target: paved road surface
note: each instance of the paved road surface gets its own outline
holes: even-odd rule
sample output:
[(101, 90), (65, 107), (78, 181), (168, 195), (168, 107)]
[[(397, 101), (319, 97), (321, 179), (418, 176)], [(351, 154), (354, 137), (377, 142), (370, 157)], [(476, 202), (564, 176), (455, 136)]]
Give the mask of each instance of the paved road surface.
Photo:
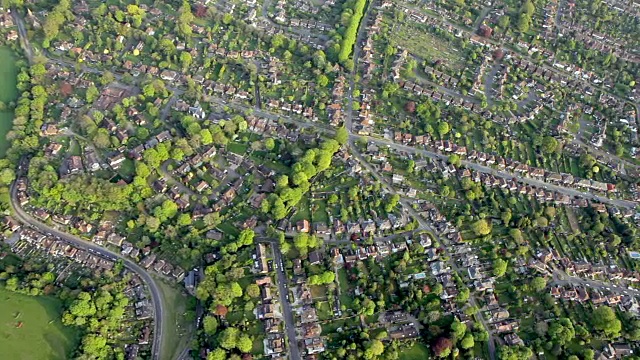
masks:
[(282, 265), (283, 263), (283, 258), (278, 241), (271, 239), (259, 239), (259, 241), (268, 242), (271, 246), (273, 251), (274, 257), (273, 263), (276, 268), (277, 281), (279, 290), (280, 302), (285, 324), (285, 329), (288, 337), (290, 360), (301, 360), (300, 350), (299, 349), (296, 338), (295, 321), (291, 304), (289, 303), (288, 296), (287, 278)]
[(113, 260), (120, 259), (128, 270), (139, 275), (146, 284), (152, 296), (152, 300), (154, 308), (154, 335), (152, 347), (152, 359), (156, 360), (161, 359), (161, 355), (163, 340), (163, 321), (164, 306), (162, 297), (156, 283), (144, 269), (135, 263), (119, 254), (97, 245), (91, 242), (70, 234), (58, 230), (37, 220), (23, 210), (17, 200), (17, 190), (14, 182), (11, 187), (11, 205), (13, 209), (13, 215), (16, 219), (25, 224), (42, 232), (50, 234), (81, 249), (91, 252), (105, 258)]
[(28, 59), (30, 64), (33, 64), (33, 51), (28, 38), (26, 29), (22, 18), (14, 6), (11, 10), (12, 17), (18, 28), (19, 37), (20, 39), (21, 45)]
[[(573, 197), (578, 197), (597, 201), (622, 208), (628, 208), (633, 209), (639, 204), (631, 200), (613, 199), (576, 189), (549, 183), (517, 174), (498, 170), (490, 167), (466, 160), (462, 160), (461, 163), (465, 167), (478, 172), (490, 174), (494, 176), (511, 180), (515, 179), (519, 182), (539, 188), (543, 188)], [(428, 150), (406, 145), (396, 143), (390, 140), (375, 137), (358, 135), (351, 133), (351, 128), (346, 126), (349, 131), (349, 141), (353, 148), (354, 141), (361, 140), (373, 142), (379, 145), (414, 154), (419, 154), (428, 158), (436, 160), (448, 160), (448, 155)], [(294, 124), (302, 128), (312, 128), (318, 131), (330, 134), (334, 132), (334, 128), (318, 123), (314, 123), (288, 116), (279, 115), (262, 110), (256, 109), (252, 109), (254, 115), (275, 121), (282, 121)], [(221, 106), (227, 106), (238, 111), (245, 111), (250, 109), (250, 107), (236, 103), (223, 101), (213, 98), (206, 99)], [(347, 124), (350, 124), (351, 111), (346, 111)]]
[[(466, 160), (462, 160), (461, 163), (466, 168), (483, 173), (487, 173), (497, 177), (508, 179), (515, 179), (520, 182), (540, 188), (543, 188), (571, 196), (578, 196), (589, 200), (593, 200), (623, 208), (635, 208), (638, 204), (632, 201), (617, 199), (611, 199), (604, 196), (596, 195), (589, 192), (584, 192), (577, 189), (556, 185), (539, 180), (507, 172), (494, 169), (490, 167)], [(411, 153), (417, 153), (432, 159), (441, 160), (445, 160), (449, 157), (446, 155), (427, 150), (421, 149), (406, 145), (399, 144), (390, 140), (354, 135), (358, 138), (363, 138), (381, 145), (385, 145), (400, 150)]]
[(570, 276), (565, 272), (553, 266), (552, 267), (552, 275), (553, 281), (550, 283), (561, 286), (570, 285), (575, 286), (580, 285), (594, 289), (597, 289), (603, 291), (608, 291), (614, 293), (627, 295), (640, 296), (640, 290), (633, 288), (629, 289), (624, 287), (596, 280), (586, 279), (575, 276)]

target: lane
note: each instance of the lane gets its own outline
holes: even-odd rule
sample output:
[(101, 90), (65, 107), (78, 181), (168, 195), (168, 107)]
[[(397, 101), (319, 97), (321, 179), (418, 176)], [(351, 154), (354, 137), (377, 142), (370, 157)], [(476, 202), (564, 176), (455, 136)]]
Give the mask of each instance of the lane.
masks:
[(640, 296), (640, 290), (633, 288), (627, 288), (613, 284), (603, 282), (603, 281), (594, 280), (581, 278), (576, 276), (571, 276), (552, 265), (552, 277), (553, 281), (550, 283), (555, 285), (564, 286), (568, 285), (575, 286), (580, 285), (594, 289), (605, 291), (607, 291), (621, 295), (629, 295)]
[(78, 248), (85, 250), (111, 260), (122, 260), (125, 268), (132, 272), (137, 274), (144, 282), (151, 293), (154, 310), (154, 335), (152, 347), (152, 359), (161, 360), (163, 339), (163, 319), (164, 307), (163, 300), (158, 287), (154, 280), (147, 271), (135, 263), (119, 254), (97, 245), (89, 241), (61, 231), (41, 222), (33, 217), (24, 210), (17, 199), (17, 194), (16, 181), (11, 185), (11, 191), (10, 204), (13, 210), (13, 215), (17, 220), (34, 228), (41, 232), (53, 235), (68, 243), (73, 245)]
[[(622, 208), (634, 209), (639, 204), (633, 201), (621, 199), (614, 199), (580, 190), (550, 183), (516, 174), (498, 170), (485, 165), (480, 164), (467, 160), (462, 160), (461, 164), (468, 169), (502, 178), (509, 180), (514, 179), (521, 183), (539, 188), (543, 188), (573, 197), (578, 197), (611, 205)], [(440, 160), (447, 161), (448, 155), (429, 150), (401, 144), (385, 139), (376, 137), (353, 134), (348, 126), (349, 134), (349, 143), (353, 148), (355, 141), (362, 140), (375, 143), (384, 146), (409, 153), (418, 154), (434, 160)], [(295, 118), (291, 116), (271, 113), (261, 110), (251, 108), (253, 114), (274, 121), (283, 121), (287, 123), (295, 124), (301, 128), (312, 128), (318, 131), (328, 134), (333, 134), (336, 129), (324, 124), (310, 122)], [(212, 103), (222, 106), (227, 106), (238, 111), (246, 111), (250, 109), (249, 107), (237, 103), (224, 101), (209, 96), (207, 100)], [(352, 112), (347, 111), (347, 120), (352, 116)]]
[(295, 321), (292, 308), (288, 298), (287, 278), (283, 268), (283, 258), (278, 241), (270, 239), (261, 238), (257, 240), (263, 242), (268, 242), (271, 246), (274, 256), (274, 265), (276, 268), (277, 280), (279, 292), (280, 302), (285, 324), (285, 330), (287, 335), (289, 347), (290, 360), (301, 360), (301, 355), (296, 338)]
[(28, 38), (26, 29), (22, 18), (15, 7), (11, 7), (11, 13), (13, 18), (18, 28), (18, 32), (20, 40), (21, 46), (27, 57), (30, 64), (33, 64), (34, 60), (33, 51)]

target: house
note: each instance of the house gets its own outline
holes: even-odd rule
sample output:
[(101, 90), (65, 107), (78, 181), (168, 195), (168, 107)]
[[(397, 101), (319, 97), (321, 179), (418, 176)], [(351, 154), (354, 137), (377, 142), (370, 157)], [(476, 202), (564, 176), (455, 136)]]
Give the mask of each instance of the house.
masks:
[(6, 216), (5, 218), (4, 216), (3, 223), (4, 227), (13, 232), (18, 230), (21, 226), (22, 225), (10, 216)]
[(297, 231), (302, 233), (306, 233), (310, 232), (310, 225), (308, 220), (304, 219), (305, 220), (301, 220), (296, 223), (296, 229)]
[(435, 262), (430, 265), (432, 272), (433, 276), (437, 276), (445, 273), (449, 271), (448, 270), (444, 263), (442, 261), (438, 261), (436, 262)]
[(410, 339), (419, 337), (419, 332), (414, 325), (410, 324), (405, 324), (397, 327), (389, 332), (389, 338), (393, 340)]
[(304, 347), (307, 353), (307, 354), (311, 355), (323, 352), (325, 351), (325, 348), (323, 339), (319, 337), (314, 337), (316, 338), (306, 339), (304, 341)]
[(498, 309), (491, 310), (489, 311), (490, 317), (490, 321), (494, 322), (501, 321), (506, 319), (510, 316), (509, 312), (505, 309), (498, 308)]
[(317, 224), (314, 224), (315, 231), (314, 229), (315, 234), (320, 235), (330, 235), (331, 231), (329, 227), (324, 223), (316, 223)]
[(319, 250), (315, 250), (315, 251), (310, 252), (308, 256), (309, 260), (309, 263), (312, 265), (317, 265), (321, 263), (323, 259), (323, 255)]
[(115, 233), (111, 233), (107, 238), (107, 241), (108, 243), (117, 247), (121, 247), (123, 242), (125, 239), (125, 238)]
[(524, 345), (524, 344), (523, 340), (515, 333), (511, 333), (504, 336), (504, 340), (507, 345), (512, 346), (520, 346)]
[(174, 81), (177, 79), (178, 75), (178, 73), (174, 71), (169, 70), (165, 70), (160, 73), (160, 76), (163, 80), (168, 81)]
[(75, 155), (69, 157), (66, 162), (67, 170), (66, 174), (76, 174), (82, 172), (84, 169), (81, 158), (80, 156), (75, 156)]
[(118, 153), (114, 155), (107, 158), (109, 164), (114, 170), (119, 168), (126, 159), (124, 155), (122, 153)]
[(266, 273), (269, 271), (266, 256), (266, 248), (264, 244), (260, 243), (258, 243), (256, 249), (257, 264), (257, 268), (260, 273)]

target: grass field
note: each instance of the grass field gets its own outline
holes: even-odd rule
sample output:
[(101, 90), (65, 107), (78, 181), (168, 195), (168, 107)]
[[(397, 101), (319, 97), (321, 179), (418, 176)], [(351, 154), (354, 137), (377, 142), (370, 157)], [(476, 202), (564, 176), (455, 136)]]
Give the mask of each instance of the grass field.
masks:
[(187, 297), (181, 293), (171, 285), (167, 284), (164, 280), (156, 277), (157, 283), (160, 289), (166, 305), (163, 326), (163, 336), (168, 340), (164, 342), (163, 352), (164, 356), (162, 360), (170, 360), (175, 358), (178, 354), (191, 340), (193, 329), (193, 322), (188, 320), (185, 316), (187, 309)]
[(409, 348), (401, 351), (399, 359), (402, 360), (419, 360), (426, 359), (430, 358), (430, 353), (428, 348), (424, 344), (420, 343), (416, 343), (416, 344)]
[[(15, 57), (13, 53), (10, 49), (4, 47), (0, 47), (0, 63), (4, 64), (0, 73), (0, 101), (7, 103), (15, 100), (17, 96), (16, 79), (18, 69), (15, 65)], [(0, 111), (0, 157), (4, 157), (5, 153), (9, 146), (9, 144), (6, 140), (6, 135), (12, 127), (13, 113), (10, 111)]]
[[(72, 328), (63, 326), (60, 320), (62, 312), (62, 304), (57, 298), (43, 296), (32, 297), (11, 292), (0, 286), (0, 358), (16, 360), (62, 360), (71, 358), (71, 353), (78, 342), (78, 333)], [(21, 328), (16, 327), (18, 323), (22, 323)]]

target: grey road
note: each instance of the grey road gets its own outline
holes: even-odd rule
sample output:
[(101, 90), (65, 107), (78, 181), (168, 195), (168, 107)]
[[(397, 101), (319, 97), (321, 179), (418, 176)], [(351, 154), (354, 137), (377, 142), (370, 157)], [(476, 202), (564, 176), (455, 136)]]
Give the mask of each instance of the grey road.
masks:
[[(354, 157), (370, 174), (376, 178), (386, 192), (393, 194), (397, 193), (396, 191), (386, 178), (379, 173), (370, 163), (366, 161), (360, 153), (354, 143), (363, 137), (352, 134), (353, 104), (352, 94), (354, 85), (355, 74), (357, 70), (357, 62), (356, 62), (350, 78), (350, 91), (348, 97), (348, 106), (346, 114), (345, 126), (349, 134), (349, 146)], [(441, 244), (445, 244), (439, 237), (434, 229), (418, 213), (406, 199), (401, 198), (400, 202), (404, 211), (418, 221), (420, 230), (429, 230), (438, 240)], [(495, 360), (495, 344), (493, 336), (488, 326), (481, 313), (477, 313), (478, 318), (490, 335), (488, 343), (489, 353), (491, 360)], [(362, 36), (365, 26), (368, 20), (369, 10), (373, 3), (368, 7), (361, 27), (359, 31), (358, 36), (354, 50), (354, 61), (357, 61), (360, 44), (362, 43)], [(448, 250), (445, 245), (445, 251), (449, 260), (446, 260), (450, 265), (458, 274), (462, 275), (452, 258)], [(471, 306), (477, 306), (474, 297), (470, 297), (469, 302)], [(384, 145), (397, 145), (391, 141), (391, 144)]]
[(13, 214), (17, 220), (41, 232), (51, 234), (76, 247), (90, 252), (111, 260), (119, 259), (123, 261), (125, 268), (130, 271), (137, 274), (145, 283), (151, 294), (154, 308), (154, 335), (152, 347), (152, 359), (156, 360), (161, 359), (162, 345), (165, 339), (163, 339), (163, 322), (164, 306), (162, 297), (156, 283), (148, 273), (141, 267), (135, 263), (119, 254), (97, 245), (91, 242), (70, 234), (58, 230), (33, 218), (32, 216), (22, 209), (17, 199), (17, 190), (14, 182), (11, 187), (11, 205), (13, 209)]
[(352, 129), (353, 119), (353, 92), (355, 89), (355, 79), (358, 67), (359, 56), (361, 45), (367, 32), (365, 29), (369, 21), (370, 14), (370, 10), (377, 1), (371, 1), (366, 6), (358, 31), (353, 51), (353, 68), (350, 75), (349, 82), (348, 95), (347, 93), (348, 101), (346, 119), (344, 124), (350, 134)]
[[(487, 173), (497, 177), (508, 179), (515, 179), (520, 182), (533, 186), (553, 191), (571, 196), (575, 196), (623, 208), (634, 208), (639, 204), (629, 200), (613, 199), (598, 195), (588, 192), (584, 192), (577, 189), (556, 185), (539, 180), (507, 172), (494, 169), (490, 167), (466, 160), (460, 162), (466, 168), (483, 173)], [(439, 160), (446, 160), (449, 156), (428, 150), (420, 149), (406, 145), (399, 144), (389, 140), (369, 137), (365, 137), (356, 135), (357, 138), (365, 138), (370, 141), (393, 148), (410, 153), (420, 154), (429, 158)]]
[(285, 324), (285, 330), (287, 335), (289, 347), (290, 360), (300, 360), (301, 358), (300, 352), (296, 338), (295, 321), (293, 311), (290, 303), (288, 299), (288, 293), (287, 278), (282, 265), (284, 264), (282, 255), (278, 241), (271, 239), (260, 238), (259, 241), (264, 242), (268, 242), (271, 246), (274, 256), (274, 260), (273, 262), (276, 269), (277, 280), (279, 292), (280, 302)]
[[(598, 195), (588, 192), (584, 192), (577, 189), (557, 185), (516, 174), (498, 170), (490, 167), (466, 160), (460, 162), (465, 167), (478, 172), (490, 174), (494, 176), (517, 181), (528, 185), (553, 191), (573, 197), (578, 197), (624, 208), (634, 209), (638, 204), (634, 201), (619, 199), (612, 199), (605, 196)], [(425, 157), (436, 160), (447, 160), (448, 156), (444, 154), (411, 146), (396, 143), (390, 140), (375, 137), (358, 135), (351, 133), (351, 129), (348, 125), (349, 134), (349, 140), (351, 145), (358, 140), (363, 140), (373, 142), (379, 145), (414, 154), (419, 154)], [(252, 109), (254, 115), (275, 121), (281, 121), (294, 124), (302, 128), (312, 128), (318, 131), (330, 134), (334, 132), (334, 129), (326, 125), (318, 123), (313, 123), (293, 117), (280, 115), (257, 109)], [(245, 111), (250, 109), (250, 107), (236, 103), (230, 102), (223, 102), (214, 98), (209, 98), (208, 101), (223, 106), (227, 106), (238, 111)], [(346, 124), (350, 124), (353, 115), (351, 111), (346, 111)], [(368, 164), (362, 158), (365, 168)]]
[(14, 6), (11, 10), (12, 16), (18, 28), (18, 32), (21, 44), (21, 45), (30, 64), (34, 63), (33, 62), (33, 50), (31, 46), (28, 38), (26, 29), (22, 18)]
[(574, 286), (579, 285), (598, 290), (605, 291), (622, 295), (627, 295), (640, 296), (640, 290), (633, 288), (627, 288), (620, 286), (603, 282), (602, 281), (586, 279), (574, 276), (570, 276), (560, 269), (553, 267), (552, 277), (553, 281), (549, 283), (556, 285), (563, 286), (569, 285)]

